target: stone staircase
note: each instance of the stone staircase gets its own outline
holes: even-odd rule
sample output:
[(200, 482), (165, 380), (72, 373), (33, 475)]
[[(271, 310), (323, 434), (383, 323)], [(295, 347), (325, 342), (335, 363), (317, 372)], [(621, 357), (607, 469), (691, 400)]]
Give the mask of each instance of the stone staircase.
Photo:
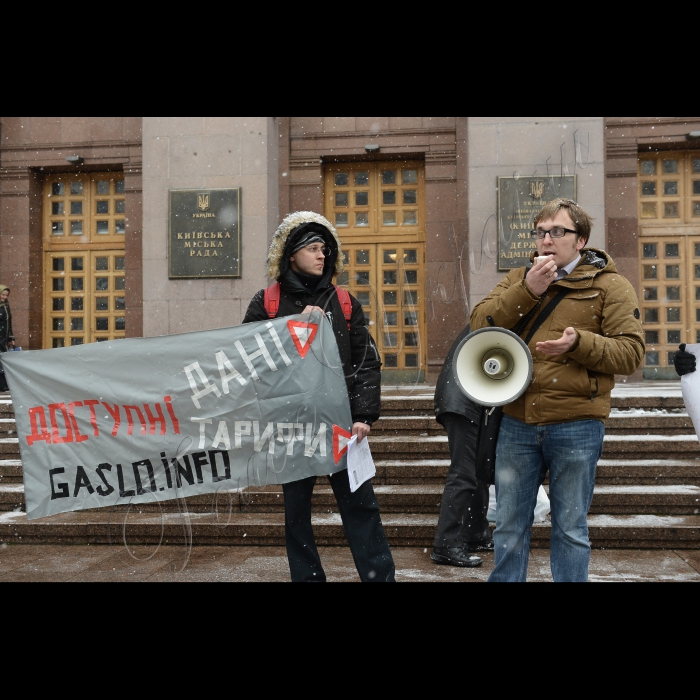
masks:
[[(596, 548), (655, 549), (659, 548), (700, 549), (700, 444), (684, 408), (679, 383), (627, 386), (616, 390), (590, 518), (591, 537)], [(283, 499), (280, 487), (187, 498), (187, 513), (180, 513), (176, 502), (122, 507), (62, 515), (28, 523), (25, 516), (21, 465), (11, 400), (0, 396), (0, 542), (83, 544), (126, 542), (130, 544), (180, 544), (189, 540), (202, 545), (284, 545)], [(374, 428), (371, 444), (377, 467), (375, 488), (383, 513), (384, 525), (392, 546), (432, 546), (444, 481), (449, 467), (448, 439), (434, 418), (431, 389), (425, 387), (414, 390), (384, 392), (382, 420)], [(345, 545), (345, 538), (331, 489), (321, 479), (314, 496), (314, 524), (319, 545)], [(534, 527), (533, 547), (548, 547), (549, 525)]]

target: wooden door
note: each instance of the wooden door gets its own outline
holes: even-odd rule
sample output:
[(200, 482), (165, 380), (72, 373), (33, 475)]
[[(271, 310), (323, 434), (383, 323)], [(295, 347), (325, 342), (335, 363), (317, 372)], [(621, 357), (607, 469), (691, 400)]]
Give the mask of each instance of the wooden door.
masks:
[(125, 338), (126, 321), (125, 268), (124, 240), (126, 221), (124, 179), (120, 173), (83, 175), (57, 175), (47, 178), (44, 195), (44, 348), (57, 348)]
[(346, 271), (336, 282), (350, 290), (363, 305), (368, 325), (378, 345), (384, 365), (384, 381), (395, 383), (424, 381), (427, 368), (427, 306), (425, 296), (425, 180), (423, 164), (415, 161), (401, 162), (344, 164), (329, 166), (326, 170), (325, 181), (326, 215), (335, 225), (342, 240)]

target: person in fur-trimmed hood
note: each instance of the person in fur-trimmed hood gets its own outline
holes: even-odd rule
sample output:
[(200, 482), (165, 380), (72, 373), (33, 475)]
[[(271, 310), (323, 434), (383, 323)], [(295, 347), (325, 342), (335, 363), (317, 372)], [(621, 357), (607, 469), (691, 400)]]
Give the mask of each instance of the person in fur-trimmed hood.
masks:
[[(380, 417), (381, 391), (381, 360), (374, 341), (367, 327), (362, 304), (349, 294), (345, 309), (332, 279), (343, 271), (340, 240), (335, 229), (327, 219), (315, 212), (296, 212), (286, 218), (273, 236), (267, 262), (268, 276), (279, 283), (279, 305), (275, 317), (282, 317), (317, 312), (324, 313), (333, 327), (346, 379), (354, 424), (353, 432), (361, 442), (369, 436), (372, 424)], [(329, 478), (334, 492), (359, 574), (363, 582), (393, 582), (395, 577), (394, 563), (382, 525), (377, 501), (371, 483), (367, 483), (355, 493), (351, 494), (348, 473), (344, 471)], [(286, 540), (292, 580), (296, 582), (322, 582), (326, 580), (314, 539), (311, 523), (311, 500), (316, 478), (312, 478), (284, 485), (285, 504)], [(267, 321), (274, 310), (266, 306), (265, 290), (260, 290), (251, 301), (243, 323)]]

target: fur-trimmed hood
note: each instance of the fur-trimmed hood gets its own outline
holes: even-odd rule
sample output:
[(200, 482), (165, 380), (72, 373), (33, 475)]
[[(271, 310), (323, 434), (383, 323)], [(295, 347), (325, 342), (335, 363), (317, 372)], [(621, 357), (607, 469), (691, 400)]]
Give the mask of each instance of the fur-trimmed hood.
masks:
[(285, 250), (291, 233), (307, 224), (316, 224), (325, 228), (333, 238), (337, 247), (337, 254), (334, 275), (338, 275), (342, 273), (344, 266), (341, 251), (341, 242), (333, 225), (324, 217), (314, 212), (296, 212), (286, 217), (274, 234), (268, 255), (267, 264), (268, 278), (279, 280), (285, 271), (283, 263)]

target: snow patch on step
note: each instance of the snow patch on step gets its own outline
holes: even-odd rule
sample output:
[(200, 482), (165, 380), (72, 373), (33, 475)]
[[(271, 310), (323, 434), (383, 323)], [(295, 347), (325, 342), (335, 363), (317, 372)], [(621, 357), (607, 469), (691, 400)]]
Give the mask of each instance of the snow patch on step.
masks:
[(447, 436), (420, 437), (416, 436), (400, 436), (396, 437), (370, 437), (370, 444), (417, 443), (434, 443), (445, 444), (449, 441)]
[(14, 511), (10, 512), (0, 513), (0, 526), (5, 524), (9, 525), (23, 519), (26, 520), (26, 513), (19, 511)]
[(658, 495), (691, 495), (700, 496), (700, 487), (694, 486), (672, 485), (674, 486), (595, 486), (595, 494), (625, 494)]
[(607, 468), (614, 467), (632, 468), (636, 467), (651, 468), (686, 467), (696, 467), (700, 469), (700, 460), (602, 460), (598, 463), (598, 467), (603, 467)]
[(23, 484), (8, 484), (6, 485), (0, 485), (0, 494), (5, 493), (24, 493), (24, 488)]
[(682, 398), (681, 382), (658, 382), (654, 381), (641, 384), (619, 384), (612, 390), (612, 398)]
[(674, 436), (654, 435), (605, 435), (605, 442), (666, 442), (670, 443), (679, 442), (698, 442), (698, 435), (678, 435)]
[(425, 467), (423, 466), (442, 468), (451, 466), (451, 460), (418, 460), (416, 461), (379, 461), (375, 463), (378, 468), (383, 467), (383, 468), (406, 467)]
[(681, 528), (686, 529), (691, 528), (700, 528), (700, 517), (679, 517), (648, 515), (618, 516), (602, 515), (593, 515), (588, 518), (589, 527), (608, 528)]

